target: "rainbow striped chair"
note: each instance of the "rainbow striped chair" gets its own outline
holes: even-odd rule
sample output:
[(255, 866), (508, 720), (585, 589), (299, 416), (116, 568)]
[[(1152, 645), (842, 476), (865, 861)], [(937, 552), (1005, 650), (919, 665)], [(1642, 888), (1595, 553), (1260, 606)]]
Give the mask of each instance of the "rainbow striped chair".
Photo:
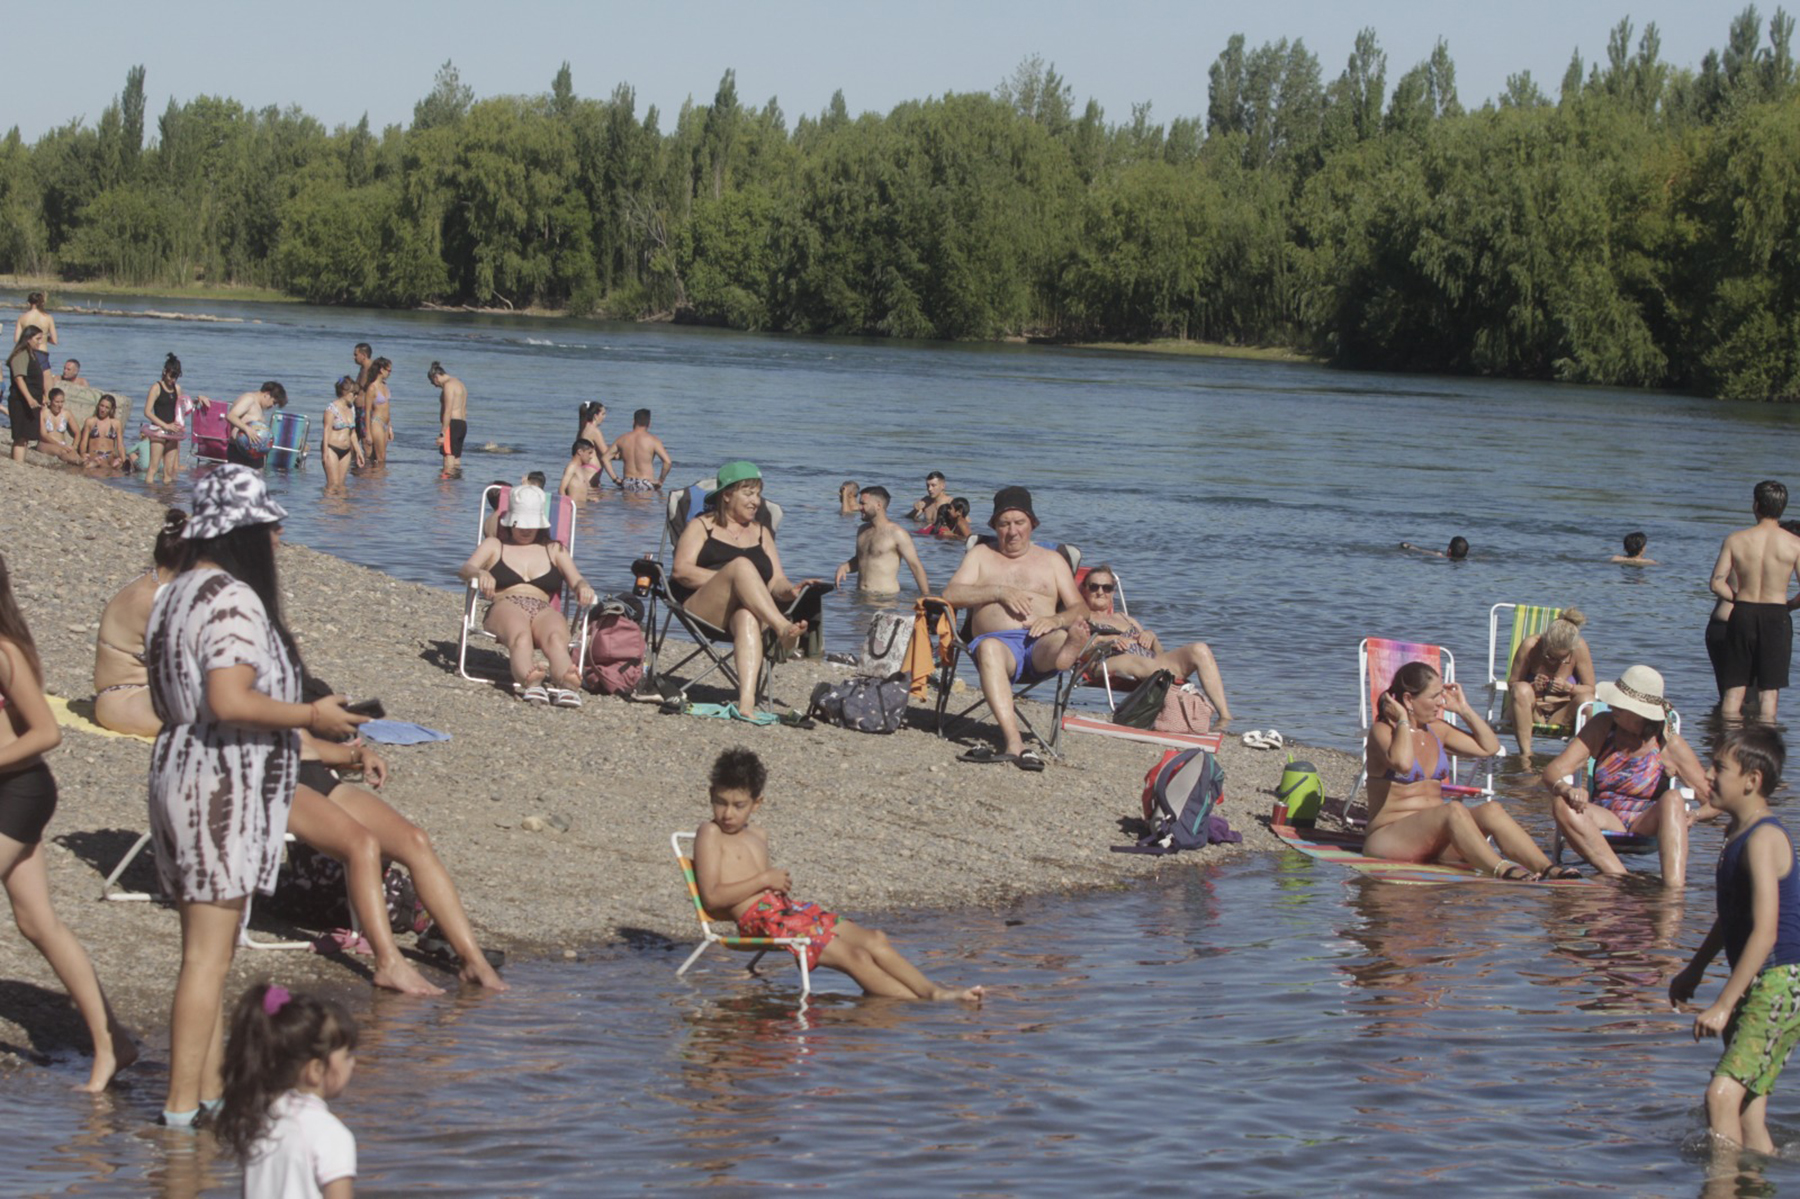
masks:
[(719, 933), (712, 925), (732, 923), (707, 912), (698, 889), (691, 849), (695, 834), (691, 832), (671, 833), (671, 845), (681, 870), (701, 928), (702, 941), (677, 970), (677, 977), (682, 976), (708, 948), (716, 944), (728, 949), (754, 953), (747, 970), (753, 974), (762, 957), (772, 949), (786, 949), (792, 953), (800, 970), (803, 999), (810, 994), (810, 971), (804, 950), (812, 944), (811, 937), (758, 937)]

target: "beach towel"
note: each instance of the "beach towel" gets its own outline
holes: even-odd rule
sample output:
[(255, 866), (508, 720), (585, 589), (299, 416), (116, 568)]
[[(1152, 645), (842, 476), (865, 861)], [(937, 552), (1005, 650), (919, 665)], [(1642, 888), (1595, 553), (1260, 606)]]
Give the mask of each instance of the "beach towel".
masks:
[(948, 608), (938, 609), (936, 628), (932, 628), (923, 598), (915, 602), (915, 624), (902, 669), (911, 677), (910, 694), (918, 699), (924, 697), (931, 674), (939, 663), (948, 660), (952, 645), (952, 622)]
[(60, 696), (47, 695), (46, 699), (58, 724), (64, 727), (99, 736), (140, 740), (147, 743), (154, 742), (154, 737), (120, 732), (105, 728), (92, 720), (93, 702), (91, 698), (70, 701)]
[(358, 727), (357, 732), (368, 740), (386, 744), (407, 745), (451, 740), (451, 736), (447, 733), (427, 728), (412, 722), (388, 719), (371, 720)]

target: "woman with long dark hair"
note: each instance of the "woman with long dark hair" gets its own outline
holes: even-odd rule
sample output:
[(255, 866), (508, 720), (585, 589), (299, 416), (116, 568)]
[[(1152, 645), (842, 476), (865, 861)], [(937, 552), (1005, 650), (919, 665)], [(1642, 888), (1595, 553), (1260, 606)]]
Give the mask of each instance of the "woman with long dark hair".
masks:
[(160, 882), (179, 907), (184, 954), (171, 1009), (170, 1079), (163, 1120), (170, 1125), (191, 1124), (202, 1105), (215, 1106), (222, 1089), (223, 989), (249, 894), (274, 890), (289, 807), (298, 781), (299, 728), (330, 737), (346, 737), (364, 719), (345, 712), (341, 696), (300, 703), (301, 663), (292, 637), (282, 620), (275, 556), (284, 509), (270, 500), (256, 471), (227, 464), (196, 483), (179, 575), (156, 596), (145, 645), (152, 704), (163, 725), (152, 751), (149, 785), (150, 820)]
[(28, 446), (38, 439), (39, 411), (44, 401), (44, 376), (38, 352), (43, 350), (45, 338), (43, 331), (35, 326), (26, 326), (6, 358), (11, 380), (8, 397), (8, 415), (11, 426), (12, 446), (11, 455), (14, 461), (24, 462)]
[(149, 442), (150, 458), (144, 481), (154, 483), (161, 469), (167, 482), (173, 482), (180, 469), (180, 446), (186, 435), (186, 421), (191, 405), (178, 386), (183, 371), (180, 360), (171, 352), (166, 358), (160, 377), (148, 392), (143, 412), (145, 422), (140, 435)]
[(41, 665), (32, 636), (14, 598), (5, 561), (0, 558), (0, 882), (4, 883), (17, 925), (55, 971), (88, 1027), (94, 1045), (94, 1062), (83, 1090), (102, 1091), (116, 1071), (135, 1061), (137, 1052), (129, 1033), (112, 1014), (88, 954), (53, 910), (41, 844), (43, 832), (56, 807), (57, 785), (42, 755), (60, 744), (61, 734), (43, 691)]

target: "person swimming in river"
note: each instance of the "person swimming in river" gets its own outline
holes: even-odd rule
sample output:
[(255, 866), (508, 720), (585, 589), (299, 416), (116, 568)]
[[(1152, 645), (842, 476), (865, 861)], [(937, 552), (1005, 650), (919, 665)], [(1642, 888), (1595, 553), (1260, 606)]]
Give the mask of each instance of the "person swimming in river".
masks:
[[(1527, 881), (1580, 876), (1572, 867), (1555, 866), (1500, 803), (1490, 801), (1471, 806), (1445, 800), (1441, 786), (1450, 779), (1450, 754), (1473, 758), (1494, 757), (1501, 748), (1496, 734), (1469, 703), (1459, 684), (1445, 684), (1435, 669), (1419, 661), (1401, 666), (1380, 700), (1380, 715), (1369, 731), (1367, 746), (1369, 820), (1363, 851), (1367, 856), (1399, 861), (1461, 863), (1500, 879)], [(1468, 732), (1443, 718), (1447, 711), (1467, 722)], [(1488, 842), (1490, 836), (1500, 845), (1498, 854)]]
[(1647, 535), (1641, 531), (1634, 531), (1625, 535), (1623, 542), (1624, 554), (1611, 556), (1609, 563), (1639, 566), (1658, 565), (1655, 560), (1644, 555), (1647, 544)]
[(885, 933), (857, 925), (812, 903), (796, 903), (790, 896), (794, 884), (788, 871), (770, 867), (767, 834), (749, 823), (763, 803), (768, 771), (757, 754), (740, 746), (720, 752), (710, 771), (709, 790), (712, 818), (697, 829), (694, 846), (694, 876), (705, 909), (735, 919), (742, 936), (811, 937), (811, 943), (803, 948), (809, 969), (824, 965), (849, 975), (869, 996), (900, 999), (981, 1002), (983, 987), (949, 988), (932, 982), (895, 948)]
[(1459, 535), (1451, 538), (1445, 551), (1434, 550), (1405, 541), (1399, 544), (1401, 549), (1430, 556), (1440, 557), (1455, 561), (1466, 560), (1470, 548), (1467, 540)]

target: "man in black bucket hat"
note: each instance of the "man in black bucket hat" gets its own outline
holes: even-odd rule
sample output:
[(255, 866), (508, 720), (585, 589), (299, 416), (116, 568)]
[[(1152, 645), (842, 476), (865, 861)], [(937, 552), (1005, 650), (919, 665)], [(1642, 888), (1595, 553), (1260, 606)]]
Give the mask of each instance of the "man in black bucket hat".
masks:
[(989, 525), (994, 531), (994, 545), (980, 544), (970, 550), (943, 591), (943, 598), (958, 608), (970, 610), (973, 635), (970, 644), (985, 697), (1000, 728), (1003, 742), (999, 754), (984, 745), (970, 750), (961, 760), (982, 763), (1011, 762), (1028, 771), (1042, 771), (1043, 758), (1024, 748), (1012, 697), (1012, 685), (1046, 678), (1071, 667), (1089, 641), (1089, 630), (1070, 566), (1059, 552), (1032, 543), (1032, 531), (1039, 525), (1028, 489), (1010, 485), (996, 493)]

